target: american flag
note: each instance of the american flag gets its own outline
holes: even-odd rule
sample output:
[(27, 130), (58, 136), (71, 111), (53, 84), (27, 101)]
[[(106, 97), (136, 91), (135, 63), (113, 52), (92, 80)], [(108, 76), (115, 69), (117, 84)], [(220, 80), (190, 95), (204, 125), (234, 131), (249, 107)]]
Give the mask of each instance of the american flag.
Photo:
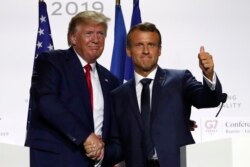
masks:
[[(35, 57), (33, 67), (31, 84), (35, 84), (37, 76), (36, 67), (36, 59), (40, 53), (44, 52), (45, 51), (53, 50), (54, 49), (53, 42), (52, 40), (50, 27), (49, 20), (47, 12), (47, 7), (45, 2), (41, 0), (39, 2), (39, 22), (37, 38), (36, 45), (35, 53)], [(31, 113), (32, 108), (35, 107), (32, 105), (34, 105), (32, 97), (30, 97), (29, 100), (28, 116), (27, 125), (27, 130), (29, 129)]]
[(51, 31), (50, 27), (49, 20), (47, 12), (47, 7), (45, 2), (43, 1), (39, 1), (39, 22), (37, 38), (36, 44), (35, 57), (36, 59), (40, 53), (46, 51), (55, 49), (54, 48), (53, 43), (51, 35)]

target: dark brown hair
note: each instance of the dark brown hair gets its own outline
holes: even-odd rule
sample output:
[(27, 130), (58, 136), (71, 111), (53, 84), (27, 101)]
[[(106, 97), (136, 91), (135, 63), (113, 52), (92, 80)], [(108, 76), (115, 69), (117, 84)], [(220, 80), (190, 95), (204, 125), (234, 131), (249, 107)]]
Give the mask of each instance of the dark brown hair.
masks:
[(147, 22), (143, 22), (145, 23), (140, 23), (136, 25), (130, 29), (127, 35), (127, 42), (126, 40), (127, 47), (130, 47), (131, 45), (131, 37), (133, 32), (137, 30), (141, 31), (145, 31), (156, 32), (158, 34), (159, 38), (159, 45), (160, 47), (162, 43), (161, 36), (160, 32), (154, 24)]

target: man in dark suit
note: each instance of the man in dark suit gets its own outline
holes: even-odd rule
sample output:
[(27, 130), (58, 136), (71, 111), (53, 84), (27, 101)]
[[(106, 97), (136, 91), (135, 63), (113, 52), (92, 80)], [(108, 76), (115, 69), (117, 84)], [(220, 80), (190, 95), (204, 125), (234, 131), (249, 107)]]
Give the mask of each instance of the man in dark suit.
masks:
[[(27, 128), (27, 135), (25, 145), (30, 147), (30, 167), (81, 167), (100, 166), (104, 155), (103, 147), (107, 136), (107, 132), (110, 128), (110, 91), (119, 85), (118, 80), (105, 68), (96, 62), (103, 52), (107, 30), (107, 23), (109, 19), (101, 13), (90, 11), (85, 11), (78, 14), (72, 18), (69, 24), (68, 35), (68, 42), (71, 47), (67, 50), (57, 50), (43, 53), (36, 59), (35, 70), (36, 72), (32, 80), (32, 85), (30, 90), (32, 107), (28, 115)], [(86, 146), (94, 152), (86, 155)]]
[[(222, 94), (222, 87), (214, 71), (214, 63), (211, 55), (201, 46), (198, 56), (199, 64), (204, 76), (203, 83), (197, 81), (190, 71), (186, 70), (163, 69), (158, 66), (158, 59), (161, 54), (161, 34), (154, 24), (148, 23), (141, 23), (132, 28), (127, 35), (127, 54), (131, 57), (134, 64), (135, 74), (135, 78), (116, 89), (112, 93), (112, 109), (113, 107), (111, 138), (106, 144), (106, 150), (105, 155), (112, 153), (115, 157), (119, 158), (123, 157), (127, 167), (180, 167), (180, 147), (186, 145), (195, 143), (189, 128), (189, 120), (191, 112), (191, 107), (202, 108), (215, 107), (219, 105)], [(148, 102), (145, 102), (145, 96), (148, 96)], [(145, 93), (147, 88), (150, 93)], [(149, 114), (145, 114), (145, 111), (149, 111)], [(148, 83), (145, 83), (145, 77)]]

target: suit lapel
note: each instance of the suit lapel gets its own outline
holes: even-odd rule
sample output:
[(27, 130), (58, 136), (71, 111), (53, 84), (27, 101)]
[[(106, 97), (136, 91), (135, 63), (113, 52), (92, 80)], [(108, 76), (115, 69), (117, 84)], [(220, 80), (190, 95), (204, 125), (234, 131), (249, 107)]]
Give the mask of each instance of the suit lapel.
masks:
[(166, 73), (159, 67), (158, 67), (154, 81), (152, 95), (152, 106), (151, 121), (152, 119), (151, 123), (153, 121), (158, 111), (158, 105), (161, 98), (162, 87), (165, 85), (166, 79)]
[(141, 118), (141, 114), (139, 109), (138, 102), (136, 94), (135, 85), (135, 80), (133, 79), (129, 81), (128, 80), (128, 84), (129, 88), (127, 92), (128, 92), (128, 96), (127, 96), (129, 99), (131, 103), (130, 107), (132, 108), (128, 110), (131, 112), (132, 112), (132, 113), (135, 117), (139, 125), (139, 126), (143, 131), (144, 127), (143, 129), (143, 123)]
[[(79, 59), (78, 58), (72, 47), (68, 50), (67, 59), (66, 57), (67, 61), (69, 70), (69, 74), (67, 75), (71, 76), (71, 81), (69, 82), (73, 82), (75, 86), (76, 85), (75, 89), (83, 101), (84, 111), (87, 117), (89, 117), (89, 120), (93, 120), (93, 117), (91, 108), (89, 95), (87, 91), (85, 90), (88, 90), (86, 81), (84, 71)], [(78, 114), (81, 118), (82, 114), (80, 113), (75, 113)], [(94, 127), (93, 121), (89, 121), (92, 122), (93, 129)]]
[(96, 63), (96, 66), (98, 74), (101, 87), (103, 96), (104, 104), (104, 113), (103, 130), (102, 136), (105, 140), (107, 134), (107, 130), (109, 130), (105, 127), (109, 127), (108, 123), (109, 123), (110, 114), (109, 110), (110, 111), (109, 105), (110, 101), (109, 95), (111, 87), (110, 85), (112, 81), (110, 81), (108, 75), (106, 73), (98, 63)]

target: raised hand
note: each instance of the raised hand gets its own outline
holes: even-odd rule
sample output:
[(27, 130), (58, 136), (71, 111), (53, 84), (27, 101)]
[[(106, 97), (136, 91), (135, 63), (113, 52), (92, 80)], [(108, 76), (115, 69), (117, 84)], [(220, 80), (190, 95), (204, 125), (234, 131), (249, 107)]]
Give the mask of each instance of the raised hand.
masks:
[(199, 63), (199, 65), (201, 69), (202, 70), (204, 75), (209, 79), (212, 80), (214, 72), (214, 64), (213, 60), (212, 55), (211, 55), (207, 52), (205, 50), (204, 46), (201, 46), (200, 49), (200, 51), (198, 55)]

